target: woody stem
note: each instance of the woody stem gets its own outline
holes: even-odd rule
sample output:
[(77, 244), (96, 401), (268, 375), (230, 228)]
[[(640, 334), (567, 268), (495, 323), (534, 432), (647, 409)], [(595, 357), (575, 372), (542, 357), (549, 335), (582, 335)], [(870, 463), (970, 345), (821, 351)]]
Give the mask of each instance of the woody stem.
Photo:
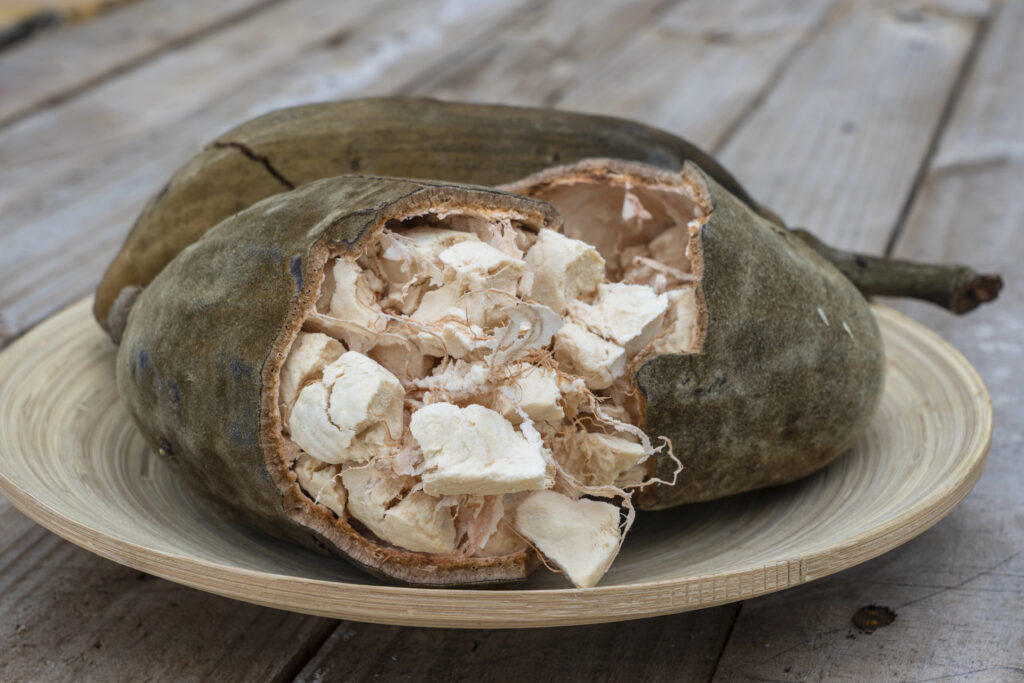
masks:
[(877, 296), (903, 297), (929, 301), (956, 314), (969, 312), (981, 304), (995, 299), (1003, 285), (1000, 274), (981, 274), (966, 265), (924, 263), (860, 254), (830, 247), (804, 229), (796, 228), (790, 231), (838, 268), (866, 297)]

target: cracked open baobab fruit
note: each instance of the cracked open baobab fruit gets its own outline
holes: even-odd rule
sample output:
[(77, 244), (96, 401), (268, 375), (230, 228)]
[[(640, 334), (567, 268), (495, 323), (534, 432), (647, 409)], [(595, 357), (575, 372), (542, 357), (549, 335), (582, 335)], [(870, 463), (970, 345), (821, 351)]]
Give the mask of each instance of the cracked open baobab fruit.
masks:
[(270, 112), (224, 133), (176, 172), (163, 189), (147, 204), (98, 288), (94, 304), (96, 319), (117, 339), (131, 300), (178, 252), (221, 221), (264, 198), (318, 179), (353, 173), (438, 180), (483, 185), (508, 183), (551, 166), (597, 157), (642, 161), (677, 172), (686, 160), (693, 161), (728, 190), (766, 216), (775, 216), (752, 200), (736, 180), (711, 157), (687, 141), (663, 131), (623, 119), (538, 108), (444, 102), (431, 99), (398, 97), (359, 99), (311, 104)]
[(139, 296), (128, 319), (117, 362), (119, 391), (143, 432), (166, 461), (200, 490), (270, 531), (328, 546), (381, 577), (415, 585), (463, 585), (511, 581), (527, 576), (541, 555), (577, 586), (595, 586), (615, 558), (636, 506), (661, 508), (793, 480), (819, 468), (843, 451), (865, 427), (880, 397), (884, 357), (877, 326), (862, 296), (837, 270), (791, 233), (764, 219), (691, 164), (679, 174), (622, 162), (591, 161), (529, 177), (514, 187), (548, 202), (476, 187), (359, 176), (322, 180), (264, 200), (218, 225), (172, 261)]
[[(402, 97), (361, 99), (305, 105), (271, 112), (227, 131), (185, 164), (146, 206), (99, 285), (94, 302), (95, 317), (117, 343), (133, 299), (175, 255), (221, 221), (264, 198), (321, 178), (351, 173), (420, 178), (484, 185), (508, 183), (549, 167), (597, 157), (642, 162), (675, 172), (690, 160), (758, 214), (781, 226), (785, 223), (772, 212), (756, 202), (719, 162), (682, 138), (631, 120), (538, 108), (472, 104)], [(867, 296), (888, 295), (927, 299), (960, 314), (996, 296), (1002, 283), (997, 276), (981, 275), (966, 267), (914, 263), (845, 252), (825, 246), (807, 232), (798, 233), (836, 266)]]

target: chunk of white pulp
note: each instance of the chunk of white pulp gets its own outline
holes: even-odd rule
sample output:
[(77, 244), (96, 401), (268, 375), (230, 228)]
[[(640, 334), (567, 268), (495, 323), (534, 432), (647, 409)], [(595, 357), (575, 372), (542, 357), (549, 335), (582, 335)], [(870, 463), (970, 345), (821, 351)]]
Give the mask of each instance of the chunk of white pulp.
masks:
[(572, 301), (592, 294), (603, 280), (605, 273), (605, 262), (595, 248), (584, 242), (572, 239), (550, 229), (542, 229), (526, 257), (526, 264), (534, 276), (532, 296), (536, 301), (549, 307), (560, 315), (564, 314)]
[(440, 253), (439, 259), (450, 271), (451, 275), (446, 274), (446, 279), (450, 276), (463, 292), (482, 289), (493, 289), (514, 294), (517, 290), (518, 282), (525, 270), (526, 265), (523, 260), (515, 258), (481, 241), (462, 241)]
[(362, 463), (389, 452), (398, 446), (402, 434), (404, 389), (396, 377), (365, 355), (350, 350), (324, 368), (322, 380), (308, 384), (302, 389), (290, 415), (289, 425), (292, 438), (300, 447), (316, 459), (329, 463)]
[(669, 300), (665, 294), (658, 295), (649, 286), (621, 283), (605, 283), (598, 286), (598, 295), (593, 305), (576, 301), (570, 307), (570, 315), (599, 336), (624, 348), (627, 354), (634, 354), (648, 344), (657, 332), (668, 308)]
[(298, 482), (303, 490), (317, 503), (324, 505), (343, 519), (347, 517), (346, 508), (347, 494), (341, 483), (340, 468), (317, 460), (303, 453), (296, 461), (294, 469)]
[(528, 494), (515, 509), (513, 526), (547, 558), (563, 570), (571, 582), (577, 587), (586, 588), (595, 586), (606, 572), (617, 554), (620, 540), (619, 519), (619, 508), (613, 504), (585, 499), (575, 500), (554, 491), (540, 491)]
[(497, 399), (496, 409), (513, 424), (519, 424), (522, 420), (519, 410), (523, 411), (531, 420), (548, 422), (552, 424), (559, 424), (564, 418), (565, 414), (560, 402), (562, 395), (560, 390), (558, 377), (555, 371), (547, 368), (526, 364), (522, 364), (512, 369), (515, 375), (510, 384), (503, 388)]
[(547, 458), (542, 446), (530, 441), (497, 412), (476, 404), (463, 408), (450, 403), (439, 402), (428, 405), (413, 413), (410, 425), (411, 433), (423, 452), (426, 468), (422, 476), (424, 491), (433, 495), (450, 495), (465, 494), (492, 495), (549, 488), (553, 483), (547, 472)]
[(624, 348), (593, 333), (576, 323), (567, 323), (556, 333), (554, 354), (561, 367), (567, 372), (580, 375), (589, 389), (604, 389), (612, 385), (616, 379), (624, 374), (626, 366), (626, 352)]
[(641, 484), (645, 474), (639, 466), (647, 459), (648, 453), (642, 444), (616, 435), (597, 433), (587, 433), (584, 439), (584, 446), (586, 458), (586, 468), (593, 483), (599, 485), (606, 482), (611, 482), (617, 486), (633, 486)]
[(333, 268), (335, 290), (330, 299), (328, 313), (331, 318), (352, 323), (369, 330), (381, 332), (385, 329), (387, 321), (376, 299), (376, 294), (370, 286), (360, 267), (355, 261), (344, 259), (336, 259)]
[(392, 286), (400, 286), (414, 279), (424, 279), (436, 285), (442, 284), (443, 276), (442, 269), (437, 263), (439, 253), (461, 241), (478, 239), (473, 235), (466, 232), (427, 227), (418, 227), (396, 234), (388, 234), (382, 240), (383, 251), (379, 259), (381, 271)]
[(321, 333), (310, 333), (300, 332), (292, 346), (280, 373), (279, 400), (283, 419), (287, 421), (291, 406), (303, 385), (309, 380), (321, 374), (323, 367), (341, 356), (345, 351), (344, 347), (338, 340)]
[(414, 320), (427, 323), (449, 320), (477, 326), (492, 326), (503, 318), (502, 310), (516, 303), (516, 294), (519, 281), (525, 271), (525, 263), (481, 241), (467, 240), (455, 244), (441, 252), (438, 257), (444, 268), (444, 283), (440, 288), (425, 292), (419, 306), (412, 316)]
[(363, 523), (377, 536), (394, 545), (414, 552), (451, 553), (455, 548), (455, 524), (449, 509), (438, 505), (438, 499), (418, 491), (402, 496), (402, 481), (374, 469), (372, 465), (360, 467), (348, 467), (342, 474), (343, 485), (348, 492), (348, 510), (351, 515)]

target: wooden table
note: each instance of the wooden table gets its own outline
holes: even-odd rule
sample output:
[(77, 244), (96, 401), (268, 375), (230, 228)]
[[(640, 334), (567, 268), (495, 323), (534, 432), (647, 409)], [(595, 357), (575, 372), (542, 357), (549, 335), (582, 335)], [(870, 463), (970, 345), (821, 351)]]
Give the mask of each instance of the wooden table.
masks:
[[(89, 293), (148, 196), (203, 143), (236, 122), (271, 109), (308, 101), (376, 94), (423, 94), (466, 100), (539, 104), (633, 117), (686, 136), (718, 155), (761, 201), (841, 247), (938, 260), (960, 260), (1005, 274), (1007, 285), (1000, 302), (960, 319), (925, 305), (896, 304), (956, 344), (978, 369), (992, 392), (997, 424), (989, 466), (975, 490), (950, 516), (912, 542), (861, 567), (784, 592), (734, 605), (631, 623), (531, 631), (444, 631), (367, 625), (285, 613), (200, 593), (100, 559), (46, 531), (0, 500), (0, 679), (417, 679), (898, 680), (1024, 680), (1024, 467), (1024, 290), (1018, 266), (1024, 250), (1024, 1), (646, 0), (632, 1), (455, 0), (352, 2), (329, 0), (145, 0), (107, 12), (91, 22), (43, 32), (0, 53), (0, 343), (6, 344), (49, 314)], [(867, 634), (850, 617), (865, 605), (886, 606), (899, 615), (891, 625)]]

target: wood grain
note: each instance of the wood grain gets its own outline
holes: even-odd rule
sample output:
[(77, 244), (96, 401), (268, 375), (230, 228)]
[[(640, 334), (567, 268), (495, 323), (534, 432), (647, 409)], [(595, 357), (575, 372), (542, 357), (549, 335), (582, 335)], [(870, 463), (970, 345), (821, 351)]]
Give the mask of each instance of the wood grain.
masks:
[(297, 0), (270, 8), (236, 23), (185, 51), (171, 51), (139, 68), (101, 84), (69, 102), (0, 130), (0, 157), (5, 164), (0, 170), (0, 207), (8, 207), (17, 190), (30, 178), (40, 185), (51, 184), (70, 168), (80, 168), (84, 158), (102, 158), (121, 146), (142, 139), (152, 131), (164, 129), (225, 93), (302, 54), (312, 44), (326, 39), (371, 11), (370, 7), (356, 3), (335, 3), (324, 0)]
[(635, 33), (620, 50), (606, 53), (602, 63), (583, 70), (564, 93), (557, 106), (639, 119), (691, 139), (710, 151), (719, 147), (729, 132), (742, 123), (765, 92), (771, 89), (778, 77), (836, 7), (837, 2), (814, 0), (781, 3), (770, 0), (736, 0), (716, 3), (684, 2), (667, 9), (656, 25)]
[(862, 2), (854, 0), (845, 2), (833, 15), (828, 25), (809, 42), (749, 118), (721, 147), (722, 160), (746, 185), (748, 190), (794, 225), (805, 227), (835, 247), (882, 252), (917, 176), (920, 163), (927, 152), (946, 101), (952, 91), (978, 25), (978, 17), (937, 10), (919, 9), (920, 2)]
[(86, 24), (56, 29), (0, 55), (0, 127), (35, 111), (93, 87), (106, 78), (136, 67), (160, 54), (206, 36), (210, 32), (236, 21), (271, 4), (275, 0), (222, 0), (213, 4), (196, 0), (149, 0), (120, 8)]
[(0, 514), (0, 525), (29, 527), (3, 550), (6, 558), (15, 560), (0, 564), (0, 677), (3, 681), (161, 680), (290, 680), (335, 627), (335, 621), (260, 607), (198, 592), (105, 560), (71, 545), (11, 511)]
[(984, 386), (956, 351), (930, 332), (887, 308), (876, 309), (887, 350), (887, 381), (882, 403), (869, 431), (850, 452), (820, 472), (793, 485), (642, 516), (599, 588), (567, 589), (561, 576), (539, 571), (519, 588), (508, 590), (415, 589), (386, 586), (342, 562), (264, 536), (222, 518), (188, 492), (146, 445), (118, 398), (112, 370), (115, 348), (93, 322), (88, 298), (39, 326), (0, 357), (0, 374), (10, 379), (0, 390), (0, 490), (25, 513), (48, 528), (95, 553), (184, 584), (237, 599), (312, 614), (399, 625), (486, 628), (585, 624), (675, 613), (727, 603), (800, 584), (863, 562), (905, 542), (936, 522), (966, 495), (983, 469), (991, 431), (991, 409)]
[(560, 629), (504, 630), (440, 630), (342, 622), (313, 659), (299, 673), (296, 680), (305, 682), (339, 680), (354, 681), (374, 680), (573, 681), (662, 681), (703, 683), (709, 679), (738, 606), (726, 605), (704, 610), (622, 624), (603, 624)]
[(543, 106), (557, 105), (566, 89), (581, 77), (602, 72), (601, 62), (617, 51), (617, 46), (642, 28), (661, 21), (661, 13), (668, 7), (679, 6), (678, 0), (636, 0), (626, 4), (612, 0), (592, 0), (583, 13), (576, 2), (546, 2), (528, 8), (512, 17), (510, 25), (492, 41), (480, 44), (429, 74), (400, 88), (404, 92), (433, 96), (443, 99), (462, 99), (470, 92), (474, 101)]

